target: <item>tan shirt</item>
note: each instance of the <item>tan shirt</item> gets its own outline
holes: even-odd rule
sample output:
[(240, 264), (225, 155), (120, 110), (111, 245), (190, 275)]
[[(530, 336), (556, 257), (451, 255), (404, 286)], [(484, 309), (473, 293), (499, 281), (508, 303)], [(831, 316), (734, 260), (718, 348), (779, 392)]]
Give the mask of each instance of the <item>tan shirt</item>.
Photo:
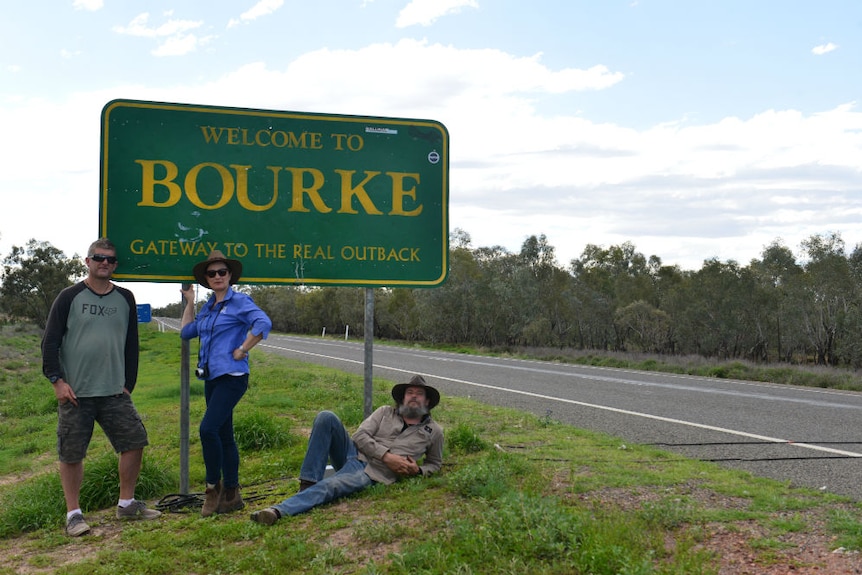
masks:
[(436, 472), (441, 468), (444, 436), (442, 428), (429, 415), (420, 423), (406, 426), (403, 420), (393, 406), (382, 406), (373, 412), (359, 427), (352, 437), (359, 452), (359, 459), (368, 463), (364, 472), (375, 481), (386, 484), (392, 484), (401, 477), (388, 468), (382, 460), (385, 453), (390, 452), (397, 455), (409, 456), (418, 463), (423, 477)]

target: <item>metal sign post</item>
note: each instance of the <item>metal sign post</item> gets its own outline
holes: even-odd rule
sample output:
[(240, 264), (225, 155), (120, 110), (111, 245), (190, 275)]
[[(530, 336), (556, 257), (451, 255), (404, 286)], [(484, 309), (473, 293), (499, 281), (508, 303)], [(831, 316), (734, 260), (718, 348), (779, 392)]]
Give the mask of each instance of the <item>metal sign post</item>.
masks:
[[(189, 494), (189, 453), (190, 431), (190, 344), (188, 340), (181, 339), (181, 384), (180, 427), (180, 494)], [(181, 296), (182, 302), (180, 315), (181, 319), (187, 302), (185, 298)], [(183, 292), (190, 288), (190, 284), (182, 284)]]
[(366, 418), (373, 412), (373, 355), (374, 303), (374, 292), (372, 288), (365, 288), (365, 295), (364, 338), (364, 414)]

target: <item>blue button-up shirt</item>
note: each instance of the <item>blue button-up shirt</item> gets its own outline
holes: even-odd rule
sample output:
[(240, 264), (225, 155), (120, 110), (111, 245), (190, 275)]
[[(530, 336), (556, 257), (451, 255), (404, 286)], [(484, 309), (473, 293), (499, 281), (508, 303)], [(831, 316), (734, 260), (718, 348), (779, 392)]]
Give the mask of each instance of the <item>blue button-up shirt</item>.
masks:
[(235, 360), (232, 354), (244, 341), (248, 332), (266, 339), (272, 327), (271, 319), (254, 302), (249, 295), (229, 289), (222, 302), (215, 303), (215, 294), (210, 298), (197, 315), (194, 321), (182, 328), (180, 336), (184, 339), (200, 338), (200, 348), (198, 362), (199, 367), (207, 366), (208, 370), (207, 380), (227, 374), (249, 374), (248, 359), (247, 355), (240, 360)]

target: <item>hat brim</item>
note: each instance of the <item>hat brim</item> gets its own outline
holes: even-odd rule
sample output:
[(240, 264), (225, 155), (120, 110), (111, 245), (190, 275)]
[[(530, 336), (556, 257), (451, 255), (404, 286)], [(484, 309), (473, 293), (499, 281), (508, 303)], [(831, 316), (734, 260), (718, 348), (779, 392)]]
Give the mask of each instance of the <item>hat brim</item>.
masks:
[(403, 403), (404, 396), (407, 388), (412, 387), (424, 388), (426, 397), (429, 401), (428, 406), (428, 410), (432, 409), (439, 404), (440, 398), (440, 394), (438, 390), (428, 384), (422, 385), (414, 383), (401, 383), (393, 386), (391, 394), (394, 400), (400, 405)]
[(193, 267), (193, 275), (198, 283), (205, 288), (210, 289), (206, 272), (210, 264), (220, 262), (224, 263), (230, 271), (230, 278), (229, 285), (233, 285), (237, 283), (241, 276), (243, 267), (241, 261), (224, 258), (218, 258), (216, 259), (210, 259), (200, 262)]

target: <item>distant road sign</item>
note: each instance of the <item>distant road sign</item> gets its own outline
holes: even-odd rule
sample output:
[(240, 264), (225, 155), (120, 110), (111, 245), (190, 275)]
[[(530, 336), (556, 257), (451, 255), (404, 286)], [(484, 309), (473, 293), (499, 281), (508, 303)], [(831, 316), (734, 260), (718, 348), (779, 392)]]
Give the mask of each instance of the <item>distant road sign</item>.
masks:
[(113, 239), (121, 262), (113, 277), (120, 280), (192, 282), (191, 268), (214, 248), (243, 262), (242, 283), (430, 287), (444, 283), (448, 272), (448, 131), (436, 121), (302, 113), (123, 100), (114, 100), (104, 106), (101, 121), (100, 235)]
[(137, 317), (139, 323), (149, 323), (151, 320), (151, 304), (137, 304)]

